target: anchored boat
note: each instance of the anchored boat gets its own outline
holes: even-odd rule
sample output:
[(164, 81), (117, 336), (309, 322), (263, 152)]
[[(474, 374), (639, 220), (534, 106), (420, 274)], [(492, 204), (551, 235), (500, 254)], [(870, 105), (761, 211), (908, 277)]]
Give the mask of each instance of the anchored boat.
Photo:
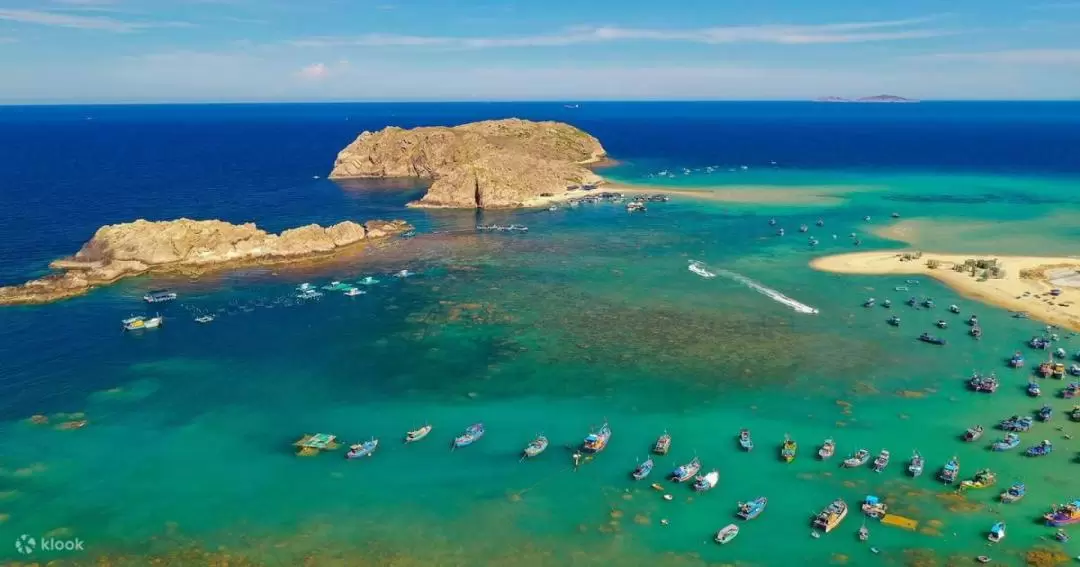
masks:
[(955, 482), (959, 473), (959, 465), (957, 457), (952, 457), (944, 466), (939, 474), (939, 479), (946, 484), (951, 484)]
[(1043, 440), (1042, 442), (1025, 450), (1025, 456), (1035, 457), (1044, 456), (1050, 454), (1052, 451), (1052, 443), (1048, 440)]
[(826, 460), (832, 457), (835, 453), (835, 444), (834, 440), (830, 438), (825, 440), (822, 445), (818, 452), (818, 455), (821, 460)]
[(999, 542), (1005, 538), (1006, 534), (1006, 524), (1003, 522), (996, 522), (991, 528), (988, 536), (988, 540), (993, 543)]
[(869, 517), (876, 519), (882, 518), (886, 513), (888, 508), (886, 503), (881, 501), (878, 497), (869, 494), (861, 506), (863, 513)]
[(924, 332), (918, 338), (919, 341), (931, 344), (936, 345), (942, 346), (946, 344), (946, 340), (942, 338), (936, 337)]
[(980, 425), (976, 425), (968, 429), (967, 429), (963, 436), (963, 440), (967, 442), (972, 442), (976, 441), (981, 438), (984, 433), (984, 428)]
[(605, 450), (612, 433), (609, 425), (605, 422), (597, 431), (588, 435), (583, 442), (581, 449), (583, 452), (595, 454)]
[(148, 303), (162, 303), (172, 301), (177, 299), (177, 294), (169, 290), (153, 290), (143, 296), (144, 301)]
[(860, 467), (868, 462), (870, 458), (870, 452), (865, 449), (859, 449), (856, 453), (843, 461), (842, 466), (850, 468)]
[(1008, 432), (1003, 439), (996, 441), (990, 446), (993, 451), (1007, 451), (1016, 448), (1021, 442), (1019, 435), (1013, 432)]
[(459, 436), (454, 439), (453, 444), (453, 448), (468, 446), (472, 444), (483, 436), (485, 432), (484, 427), (482, 423), (477, 423), (470, 426)]
[(527, 445), (523, 451), (523, 458), (530, 458), (537, 456), (546, 450), (549, 444), (549, 440), (543, 435), (539, 435)]
[(886, 468), (888, 464), (890, 459), (890, 455), (889, 451), (883, 449), (875, 460), (873, 466), (873, 470), (876, 472), (882, 472)]
[(733, 540), (739, 534), (739, 528), (734, 524), (729, 524), (718, 531), (714, 539), (718, 544), (726, 544)]
[(744, 503), (742, 502), (738, 503), (738, 509), (737, 516), (742, 519), (747, 520), (751, 520), (760, 515), (767, 505), (767, 497), (760, 497), (750, 502)]
[(1034, 421), (1030, 416), (1019, 416), (1015, 415), (1000, 422), (1000, 428), (1006, 431), (1021, 432), (1029, 431)]
[(346, 459), (353, 459), (367, 456), (371, 456), (378, 446), (378, 440), (372, 437), (371, 439), (360, 444), (351, 445), (349, 450), (346, 455)]
[(1073, 502), (1063, 505), (1056, 505), (1052, 507), (1051, 512), (1044, 515), (1044, 519), (1047, 525), (1053, 527), (1058, 527), (1080, 523), (1080, 500), (1074, 500)]
[(987, 488), (996, 484), (996, 475), (989, 469), (980, 469), (974, 476), (972, 480), (963, 480), (959, 486), (960, 490)]
[(149, 318), (142, 316), (136, 316), (125, 319), (122, 322), (123, 329), (126, 331), (132, 331), (149, 329), (153, 329), (159, 327), (163, 321), (163, 317), (159, 315)]
[(652, 452), (659, 455), (666, 455), (670, 449), (672, 439), (669, 433), (666, 431), (655, 441)]
[(925, 461), (921, 454), (918, 453), (918, 451), (914, 451), (911, 461), (908, 468), (908, 472), (914, 477), (918, 477), (923, 473), (925, 465)]
[(714, 470), (703, 476), (696, 477), (693, 487), (695, 491), (703, 492), (708, 491), (715, 487), (719, 479), (719, 475), (718, 471)]
[(1022, 368), (1025, 364), (1025, 360), (1022, 354), (1018, 351), (1009, 359), (1009, 366), (1013, 368)]
[(1026, 487), (1024, 483), (1020, 482), (1016, 482), (1000, 495), (1000, 498), (1003, 503), (1010, 503), (1015, 502), (1023, 498), (1026, 493)]
[(791, 439), (788, 435), (785, 434), (785, 438), (781, 448), (781, 457), (785, 462), (790, 463), (795, 459), (797, 448), (797, 443)]
[(691, 461), (676, 468), (671, 474), (671, 479), (677, 482), (684, 482), (691, 479), (700, 471), (701, 467), (700, 460), (695, 456)]
[(652, 471), (654, 467), (653, 459), (649, 458), (643, 462), (638, 464), (638, 465), (630, 475), (636, 480), (641, 480), (647, 477)]
[(407, 433), (404, 439), (404, 443), (409, 443), (418, 441), (424, 438), (429, 434), (432, 429), (432, 425), (426, 425), (416, 430), (407, 432)]
[(745, 429), (740, 430), (739, 439), (739, 443), (741, 447), (744, 451), (751, 451), (754, 446), (749, 430), (744, 428)]
[(813, 521), (813, 527), (828, 533), (839, 526), (848, 513), (848, 505), (841, 499), (837, 499), (818, 514)]
[(1034, 381), (1029, 381), (1027, 388), (1027, 392), (1029, 396), (1034, 397), (1039, 397), (1041, 394), (1041, 389), (1038, 383)]
[(969, 386), (976, 392), (995, 393), (999, 386), (999, 382), (995, 374), (983, 375), (977, 372), (974, 372), (968, 382)]
[(1038, 413), (1038, 419), (1044, 422), (1048, 422), (1052, 419), (1053, 411), (1052, 407), (1048, 405), (1043, 405), (1040, 409)]

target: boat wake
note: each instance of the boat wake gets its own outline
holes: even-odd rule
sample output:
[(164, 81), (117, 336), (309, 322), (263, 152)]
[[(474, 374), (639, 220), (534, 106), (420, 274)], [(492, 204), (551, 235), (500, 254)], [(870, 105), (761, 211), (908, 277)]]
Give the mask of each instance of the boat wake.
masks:
[(753, 289), (775, 301), (789, 307), (797, 312), (807, 314), (818, 314), (819, 310), (787, 296), (778, 291), (765, 286), (741, 274), (723, 269), (707, 270), (702, 262), (692, 261), (689, 270), (703, 277), (711, 278), (717, 275), (735, 281)]

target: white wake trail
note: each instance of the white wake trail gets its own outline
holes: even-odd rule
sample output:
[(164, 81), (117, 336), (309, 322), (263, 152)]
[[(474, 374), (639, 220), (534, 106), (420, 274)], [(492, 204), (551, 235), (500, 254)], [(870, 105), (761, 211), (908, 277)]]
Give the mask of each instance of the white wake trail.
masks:
[[(753, 289), (777, 302), (787, 306), (799, 313), (810, 314), (818, 314), (819, 310), (787, 296), (776, 290), (767, 287), (741, 274), (734, 272), (722, 269), (705, 270), (704, 264), (700, 262), (693, 262), (690, 270), (704, 277), (720, 276), (735, 281)], [(697, 267), (702, 271), (710, 275), (705, 276), (693, 268)]]

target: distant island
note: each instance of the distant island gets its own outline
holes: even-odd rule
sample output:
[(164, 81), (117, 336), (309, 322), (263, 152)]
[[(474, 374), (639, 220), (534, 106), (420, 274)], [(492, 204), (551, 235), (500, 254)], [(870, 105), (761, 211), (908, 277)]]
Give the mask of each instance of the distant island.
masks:
[(839, 103), (916, 103), (921, 101), (915, 99), (911, 99), (894, 95), (884, 94), (857, 98), (852, 99), (843, 97), (833, 96), (822, 97), (815, 99), (814, 102)]
[(470, 123), (451, 127), (442, 126), (407, 129), (388, 127), (376, 132), (364, 132), (339, 153), (330, 175), (331, 179), (408, 177), (430, 179), (432, 184), (421, 199), (408, 205), (415, 207), (488, 209), (532, 206), (547, 198), (558, 198), (572, 188), (594, 186), (602, 182), (601, 178), (585, 166), (605, 159), (605, 150), (596, 138), (571, 125), (553, 121), (540, 122), (511, 118)]
[(293, 263), (329, 257), (361, 243), (410, 231), (414, 228), (403, 221), (369, 221), (363, 224), (346, 221), (325, 228), (314, 224), (286, 230), (278, 234), (271, 234), (250, 223), (238, 225), (216, 220), (197, 221), (183, 218), (177, 220), (153, 222), (140, 219), (130, 223), (104, 226), (73, 256), (55, 261), (49, 266), (58, 272), (20, 285), (0, 287), (0, 305), (46, 303), (83, 294), (98, 286), (108, 284), (123, 278), (151, 272), (177, 272), (196, 274), (211, 270), (250, 265)]

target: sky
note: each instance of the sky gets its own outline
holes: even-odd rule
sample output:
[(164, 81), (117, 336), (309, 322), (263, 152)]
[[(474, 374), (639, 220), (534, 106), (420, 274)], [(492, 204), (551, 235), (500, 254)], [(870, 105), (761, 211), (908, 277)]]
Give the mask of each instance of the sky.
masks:
[(859, 96), (887, 93), (923, 99), (1080, 99), (1080, 0), (906, 0), (898, 3), (861, 0), (189, 0), (0, 0), (0, 103), (478, 100), (692, 100), (804, 99), (830, 95)]

